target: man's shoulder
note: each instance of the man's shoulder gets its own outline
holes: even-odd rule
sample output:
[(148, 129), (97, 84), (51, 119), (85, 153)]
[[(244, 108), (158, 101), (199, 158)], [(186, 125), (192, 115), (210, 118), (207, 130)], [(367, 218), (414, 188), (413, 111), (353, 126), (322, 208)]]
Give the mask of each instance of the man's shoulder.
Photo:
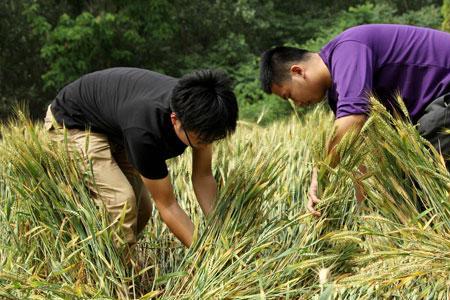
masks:
[(337, 49), (342, 49), (343, 55), (348, 57), (348, 51), (354, 50), (356, 51), (360, 50), (367, 51), (369, 48), (375, 56), (387, 57), (387, 53), (401, 53), (405, 47), (411, 51), (412, 47), (406, 47), (410, 42), (410, 40), (427, 41), (427, 37), (440, 34), (440, 32), (432, 29), (408, 25), (392, 24), (367, 24), (349, 28), (338, 35), (331, 40), (321, 49), (320, 53), (322, 57), (327, 58), (335, 54)]
[(86, 79), (107, 78), (110, 80), (116, 78), (129, 78), (134, 80), (138, 79), (147, 78), (167, 80), (173, 80), (174, 78), (170, 76), (153, 71), (147, 69), (132, 67), (115, 67), (95, 71), (85, 74), (80, 78)]
[(404, 40), (410, 40), (416, 37), (443, 36), (442, 35), (450, 36), (450, 35), (441, 31), (430, 28), (399, 24), (366, 24), (364, 25), (355, 26), (347, 29), (339, 34), (327, 43), (323, 49), (333, 47), (343, 42), (352, 41), (364, 44), (370, 47), (375, 46), (380, 43), (382, 44), (395, 42), (396, 44), (400, 43)]
[(322, 49), (322, 51), (327, 51), (325, 50), (331, 51), (328, 49), (333, 49), (339, 45), (343, 43), (355, 42), (362, 44), (369, 44), (369, 41), (377, 37), (377, 33), (381, 29), (386, 29), (391, 30), (390, 27), (382, 24), (369, 24), (367, 25), (361, 25), (349, 28), (339, 34), (329, 41)]

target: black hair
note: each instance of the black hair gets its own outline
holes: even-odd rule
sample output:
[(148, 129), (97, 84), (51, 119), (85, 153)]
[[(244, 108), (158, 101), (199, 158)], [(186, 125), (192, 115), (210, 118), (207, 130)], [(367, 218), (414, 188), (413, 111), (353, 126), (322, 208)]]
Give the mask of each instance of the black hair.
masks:
[(235, 131), (238, 117), (238, 106), (236, 98), (231, 86), (231, 80), (223, 71), (204, 69), (183, 76), (175, 87), (173, 91), (171, 102), (171, 108), (176, 114), (184, 129), (196, 133), (202, 143), (210, 143), (214, 141), (222, 139), (231, 134)]
[(297, 62), (308, 60), (310, 52), (306, 50), (292, 47), (278, 46), (266, 51), (261, 55), (260, 64), (260, 80), (262, 89), (267, 93), (271, 94), (272, 84), (280, 84), (290, 78), (289, 71), (290, 64)]

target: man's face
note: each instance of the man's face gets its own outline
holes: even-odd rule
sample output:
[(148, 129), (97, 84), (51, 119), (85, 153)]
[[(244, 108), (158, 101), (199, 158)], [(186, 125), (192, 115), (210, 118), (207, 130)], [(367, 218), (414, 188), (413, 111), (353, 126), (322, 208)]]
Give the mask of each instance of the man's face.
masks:
[(196, 149), (201, 149), (205, 148), (208, 144), (204, 143), (198, 136), (199, 135), (194, 132), (190, 131), (187, 131), (182, 128), (181, 128), (182, 134), (181, 132), (177, 132), (177, 134), (181, 134), (180, 135), (182, 142), (186, 144), (186, 145)]
[(174, 129), (175, 132), (177, 136), (186, 146), (190, 146), (194, 148), (200, 149), (205, 147), (209, 144), (204, 144), (195, 132), (185, 130), (182, 125), (180, 121), (177, 117), (175, 113), (171, 113), (171, 119)]
[(290, 68), (295, 70), (290, 72), (290, 79), (286, 80), (280, 84), (272, 84), (272, 93), (277, 95), (286, 100), (290, 99), (298, 106), (306, 106), (318, 103), (324, 98), (326, 92), (326, 88), (324, 88), (322, 83), (318, 79), (313, 76), (305, 76), (305, 71), (302, 69)]

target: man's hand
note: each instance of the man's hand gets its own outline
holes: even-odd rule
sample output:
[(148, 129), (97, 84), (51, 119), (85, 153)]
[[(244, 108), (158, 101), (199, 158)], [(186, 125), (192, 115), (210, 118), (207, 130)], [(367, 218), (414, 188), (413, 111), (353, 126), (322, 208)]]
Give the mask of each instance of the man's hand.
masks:
[(164, 177), (166, 178), (153, 180), (142, 177), (144, 184), (150, 192), (161, 217), (170, 230), (187, 248), (192, 244), (194, 229), (194, 225), (184, 210), (180, 207), (175, 198), (169, 176)]
[(315, 206), (320, 200), (317, 196), (318, 186), (317, 173), (317, 169), (318, 168), (314, 167), (312, 173), (311, 183), (308, 194), (308, 201), (307, 208), (314, 216), (319, 217), (320, 217), (321, 213), (315, 210)]
[[(359, 132), (367, 119), (367, 115), (349, 115), (335, 120), (334, 124), (335, 134), (332, 139), (328, 142), (327, 151), (330, 158), (330, 166), (335, 167), (339, 163), (340, 159), (339, 155), (336, 151), (336, 147), (342, 139), (344, 135), (351, 131)], [(318, 217), (322, 214), (315, 209), (315, 205), (321, 200), (317, 196), (318, 187), (317, 174), (317, 168), (313, 168), (310, 188), (308, 194), (308, 201), (307, 208), (314, 216)], [(357, 192), (357, 196), (358, 200), (363, 199), (363, 195), (360, 188), (355, 186)]]

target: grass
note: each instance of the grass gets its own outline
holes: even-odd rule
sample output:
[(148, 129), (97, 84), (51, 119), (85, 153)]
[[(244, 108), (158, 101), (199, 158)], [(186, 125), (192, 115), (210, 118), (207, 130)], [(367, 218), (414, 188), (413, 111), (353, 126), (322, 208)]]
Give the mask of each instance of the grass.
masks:
[[(330, 133), (332, 116), (321, 107), (301, 117), (275, 123), (263, 128), (255, 124), (241, 123), (236, 134), (215, 147), (214, 170), (220, 189), (215, 214), (208, 220), (203, 219), (189, 180), (191, 160), (189, 153), (169, 162), (178, 200), (191, 216), (196, 227), (196, 240), (190, 249), (183, 248), (154, 213), (139, 247), (149, 269), (141, 274), (135, 274), (124, 266), (112, 243), (114, 229), (108, 227), (103, 211), (96, 208), (85, 185), (90, 173), (81, 173), (79, 166), (83, 158), (67, 156), (64, 146), (50, 143), (41, 125), (31, 123), (22, 115), (1, 129), (2, 139), (0, 146), (0, 298), (13, 299), (135, 298), (188, 299), (421, 299), (446, 299), (450, 297), (450, 203), (448, 193), (450, 178), (439, 156), (418, 134), (412, 125), (391, 117), (380, 104), (374, 102), (373, 111), (360, 136), (347, 135), (338, 147), (343, 159), (337, 168), (329, 168), (322, 148)], [(319, 165), (321, 218), (316, 219), (306, 212), (305, 205), (311, 170), (314, 164)], [(367, 199), (361, 203), (355, 202), (353, 185), (356, 181), (362, 185)], [(367, 174), (358, 174), (356, 168), (363, 163), (368, 169)]]

